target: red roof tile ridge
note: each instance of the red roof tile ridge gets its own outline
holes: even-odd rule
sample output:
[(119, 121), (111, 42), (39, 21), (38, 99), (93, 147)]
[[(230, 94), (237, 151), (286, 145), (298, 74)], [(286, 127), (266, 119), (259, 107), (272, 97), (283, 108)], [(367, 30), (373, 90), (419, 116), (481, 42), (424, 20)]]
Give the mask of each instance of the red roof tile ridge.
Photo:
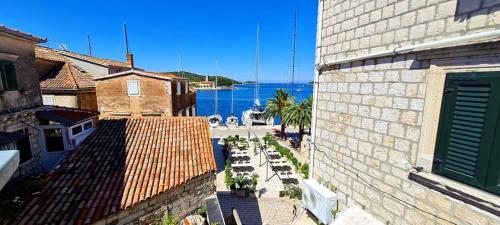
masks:
[(60, 53), (69, 57), (75, 57), (81, 59), (85, 61), (88, 61), (102, 65), (109, 66), (110, 66), (131, 67), (127, 63), (120, 61), (112, 59), (87, 55), (85, 54), (75, 52), (67, 50), (58, 50)]
[(13, 35), (22, 38), (39, 43), (44, 43), (48, 40), (45, 38), (43, 38), (35, 36), (29, 33), (18, 30), (19, 29), (10, 28), (2, 24), (0, 24), (0, 31), (2, 31), (11, 35)]

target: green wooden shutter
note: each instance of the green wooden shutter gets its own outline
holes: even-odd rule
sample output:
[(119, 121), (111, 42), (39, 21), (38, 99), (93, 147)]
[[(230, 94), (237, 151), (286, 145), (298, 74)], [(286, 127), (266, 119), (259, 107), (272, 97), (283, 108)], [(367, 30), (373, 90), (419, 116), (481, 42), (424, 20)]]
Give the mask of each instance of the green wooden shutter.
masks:
[(500, 73), (455, 73), (448, 74), (445, 87), (441, 112), (433, 169), (434, 172), (480, 188), (484, 188), (487, 178), (490, 155), (491, 155), (500, 105)]
[(14, 63), (10, 62), (6, 63), (4, 63), (3, 68), (5, 80), (4, 81), (5, 89), (8, 91), (17, 90), (18, 87), (17, 82), (16, 70), (15, 69)]
[(488, 169), (488, 173), (486, 183), (485, 190), (495, 193), (499, 195), (500, 195), (500, 162), (499, 164), (500, 156), (500, 115), (498, 115), (498, 119), (497, 126), (495, 137), (495, 142), (493, 146)]

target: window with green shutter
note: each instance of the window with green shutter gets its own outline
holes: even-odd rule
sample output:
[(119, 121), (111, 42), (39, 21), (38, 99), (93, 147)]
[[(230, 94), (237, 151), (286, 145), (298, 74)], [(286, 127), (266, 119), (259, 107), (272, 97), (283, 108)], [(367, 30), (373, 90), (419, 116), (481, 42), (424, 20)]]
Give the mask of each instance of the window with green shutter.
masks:
[(500, 81), (500, 72), (486, 72), (482, 73), (455, 73), (447, 74), (444, 92), (434, 160), (433, 172), (473, 186), (495, 193), (500, 195), (500, 169), (498, 163), (492, 159), (500, 157)]
[(5, 91), (11, 91), (16, 90), (18, 89), (16, 72), (15, 67), (13, 62), (1, 61), (0, 62), (0, 76), (1, 80), (0, 84), (2, 85), (2, 89)]

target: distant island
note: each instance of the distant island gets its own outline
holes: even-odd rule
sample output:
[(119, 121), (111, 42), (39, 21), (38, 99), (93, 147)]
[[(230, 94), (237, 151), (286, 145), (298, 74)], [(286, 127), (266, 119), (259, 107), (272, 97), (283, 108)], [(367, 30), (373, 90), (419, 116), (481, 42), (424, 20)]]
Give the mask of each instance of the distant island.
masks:
[(256, 82), (254, 81), (247, 81), (243, 82), (243, 84), (256, 84)]
[[(190, 82), (203, 82), (207, 79), (206, 78), (207, 75), (202, 75), (186, 71), (176, 71), (171, 73), (179, 77), (184, 77), (188, 78)], [(217, 81), (218, 79), (218, 86), (222, 87), (225, 86), (230, 86), (234, 84), (242, 84), (239, 81), (228, 78), (224, 76), (218, 76)], [(208, 80), (211, 81), (215, 81), (215, 76), (209, 75), (208, 76)]]

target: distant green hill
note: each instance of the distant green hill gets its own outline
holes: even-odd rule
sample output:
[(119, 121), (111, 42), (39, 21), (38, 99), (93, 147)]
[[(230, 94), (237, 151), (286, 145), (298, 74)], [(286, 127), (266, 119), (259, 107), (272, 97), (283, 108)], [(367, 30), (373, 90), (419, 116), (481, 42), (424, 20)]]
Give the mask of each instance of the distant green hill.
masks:
[[(196, 82), (205, 81), (205, 75), (202, 75), (189, 72), (185, 71), (181, 72), (179, 71), (175, 71), (177, 72), (170, 72), (173, 74), (179, 77), (185, 76), (185, 77), (189, 79), (189, 81)], [(218, 86), (230, 86), (233, 84), (240, 84), (241, 82), (222, 76), (218, 76)], [(213, 76), (209, 75), (209, 80), (211, 81), (215, 81), (215, 76)]]

